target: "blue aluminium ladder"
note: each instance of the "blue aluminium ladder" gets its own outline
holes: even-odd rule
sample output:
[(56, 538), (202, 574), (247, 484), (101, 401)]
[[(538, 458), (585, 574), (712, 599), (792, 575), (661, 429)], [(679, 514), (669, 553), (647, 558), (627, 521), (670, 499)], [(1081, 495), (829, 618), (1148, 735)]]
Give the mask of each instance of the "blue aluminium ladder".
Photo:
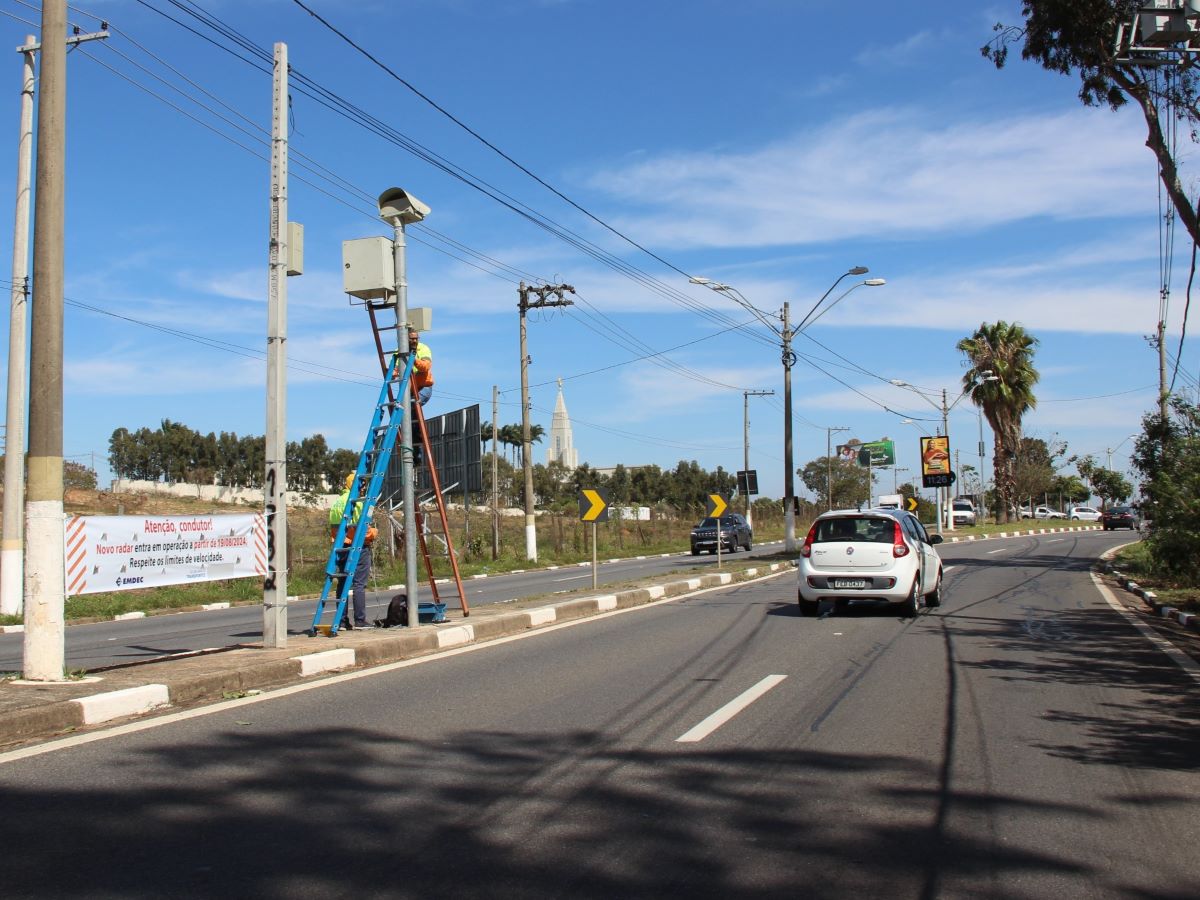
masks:
[[(395, 352), (387, 368), (374, 415), (359, 458), (341, 522), (334, 538), (326, 568), (326, 578), (308, 635), (313, 636), (326, 631), (321, 625), (326, 603), (333, 591), (337, 601), (332, 622), (327, 628), (330, 637), (336, 636), (345, 616), (355, 570), (362, 551), (371, 552), (363, 545), (374, 508), (381, 494), (403, 416), (408, 414), (409, 404), (402, 399), (407, 398), (415, 354), (410, 354), (402, 374), (398, 377), (400, 354)], [(344, 547), (347, 531), (356, 520), (361, 527), (356, 527), (349, 547)], [(339, 555), (341, 548), (348, 552)]]

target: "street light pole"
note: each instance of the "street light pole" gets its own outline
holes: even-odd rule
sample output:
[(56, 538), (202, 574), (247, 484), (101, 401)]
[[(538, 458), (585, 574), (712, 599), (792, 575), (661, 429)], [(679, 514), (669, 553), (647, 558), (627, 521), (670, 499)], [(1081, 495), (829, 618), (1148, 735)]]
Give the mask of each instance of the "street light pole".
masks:
[(748, 400), (750, 396), (773, 396), (775, 391), (755, 391), (748, 390), (743, 391), (744, 397), (744, 481), (745, 492), (744, 499), (744, 513), (749, 527), (753, 525), (750, 505), (749, 476), (750, 469), (749, 454), (749, 425)]
[(832, 433), (839, 432), (848, 431), (849, 427), (827, 427), (827, 501), (827, 509), (832, 511), (832, 452), (831, 437)]
[[(395, 306), (398, 358), (402, 371), (407, 365), (409, 352), (405, 225), (422, 221), (431, 209), (401, 188), (391, 188), (379, 195), (378, 206), (381, 219), (393, 226), (393, 254)], [(409, 628), (417, 629), (420, 625), (417, 568), (417, 531), (413, 457), (412, 417), (410, 410), (417, 401), (407, 385), (405, 395), (396, 398), (397, 404), (409, 404), (409, 409), (404, 411), (401, 418), (401, 496), (404, 512), (405, 566), (405, 592), (408, 600)], [(363, 552), (371, 552), (365, 546)]]
[(691, 283), (701, 285), (729, 296), (754, 315), (781, 338), (784, 387), (785, 498), (785, 550), (790, 553), (796, 550), (795, 525), (794, 465), (793, 461), (792, 428), (791, 371), (797, 358), (792, 349), (793, 338), (851, 292), (861, 286), (880, 286), (887, 283), (883, 278), (870, 279), (856, 284), (818, 313), (818, 309), (843, 278), (867, 273), (869, 269), (864, 266), (856, 266), (841, 274), (804, 317), (796, 327), (791, 327), (789, 304), (785, 301), (781, 315), (782, 327), (778, 327), (760, 310), (755, 307), (735, 289), (726, 284), (715, 282), (707, 278), (694, 276), (689, 279)]

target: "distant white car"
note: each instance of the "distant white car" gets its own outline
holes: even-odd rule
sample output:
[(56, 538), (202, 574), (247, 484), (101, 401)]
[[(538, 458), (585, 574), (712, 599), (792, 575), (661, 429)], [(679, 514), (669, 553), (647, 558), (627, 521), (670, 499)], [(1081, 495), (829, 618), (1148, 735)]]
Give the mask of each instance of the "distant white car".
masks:
[(1039, 506), (1034, 509), (1033, 518), (1038, 519), (1058, 519), (1067, 518), (1064, 514), (1047, 506)]
[(1090, 521), (1098, 521), (1102, 515), (1100, 511), (1089, 506), (1072, 506), (1068, 511), (1067, 517), (1071, 520)]
[(951, 507), (951, 516), (954, 525), (972, 526), (976, 524), (976, 514), (973, 503), (968, 500), (957, 499), (952, 502)]

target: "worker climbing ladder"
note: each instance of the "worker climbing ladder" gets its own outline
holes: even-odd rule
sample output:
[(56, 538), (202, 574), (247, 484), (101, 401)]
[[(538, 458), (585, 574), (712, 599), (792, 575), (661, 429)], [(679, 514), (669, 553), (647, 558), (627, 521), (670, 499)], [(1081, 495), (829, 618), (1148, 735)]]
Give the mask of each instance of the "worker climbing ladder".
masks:
[[(369, 307), (384, 379), (371, 424), (358, 461), (341, 521), (334, 538), (326, 568), (324, 584), (308, 634), (312, 636), (321, 633), (336, 636), (345, 618), (354, 573), (362, 552), (372, 552), (365, 544), (367, 524), (381, 495), (404, 415), (414, 409), (414, 438), (419, 435), (431, 476), (435, 500), (463, 616), (469, 615), (469, 609), (450, 538), (444, 503), (425, 423), (412, 381), (413, 356), (402, 357), (399, 352), (384, 354), (373, 307)], [(420, 509), (415, 511), (421, 554), (424, 560), (433, 603), (418, 603), (419, 621), (443, 622), (446, 604), (442, 600), (423, 532)], [(332, 598), (336, 600), (332, 622), (322, 626), (326, 604)], [(402, 452), (410, 452), (411, 448), (402, 448)]]

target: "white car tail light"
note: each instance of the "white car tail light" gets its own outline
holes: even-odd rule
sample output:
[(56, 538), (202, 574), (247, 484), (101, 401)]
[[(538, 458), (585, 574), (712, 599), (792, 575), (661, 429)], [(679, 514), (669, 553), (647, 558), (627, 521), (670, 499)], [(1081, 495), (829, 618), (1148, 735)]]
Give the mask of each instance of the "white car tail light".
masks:
[(810, 528), (803, 544), (800, 550), (800, 555), (806, 558), (811, 557), (812, 547), (816, 530), (815, 522)]
[(909, 552), (908, 546), (904, 540), (901, 525), (896, 520), (893, 524), (894, 529), (893, 538), (893, 557), (898, 558), (906, 556)]

